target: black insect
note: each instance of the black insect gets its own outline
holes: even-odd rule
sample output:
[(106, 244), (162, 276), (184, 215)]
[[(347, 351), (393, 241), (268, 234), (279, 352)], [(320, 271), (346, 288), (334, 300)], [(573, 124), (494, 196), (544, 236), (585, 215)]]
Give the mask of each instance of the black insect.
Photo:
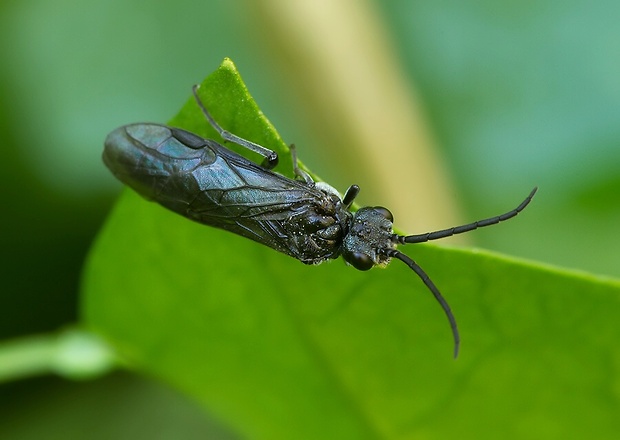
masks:
[(454, 340), (454, 357), (458, 354), (460, 339), (455, 319), (448, 305), (435, 285), (417, 263), (395, 248), (400, 244), (419, 243), (451, 236), (498, 223), (514, 217), (527, 206), (536, 192), (536, 187), (518, 207), (502, 215), (456, 227), (418, 235), (400, 236), (392, 231), (393, 215), (385, 207), (364, 207), (353, 213), (348, 210), (359, 191), (358, 185), (351, 185), (342, 197), (330, 186), (322, 182), (316, 182), (305, 172), (298, 167), (295, 149), (291, 147), (295, 181), (270, 171), (278, 162), (277, 153), (226, 131), (217, 124), (201, 101), (194, 85), (193, 92), (197, 103), (209, 122), (222, 138), (258, 153), (265, 158), (260, 166), (210, 139), (205, 139), (188, 131), (159, 124), (146, 123), (126, 125), (111, 132), (106, 139), (102, 160), (116, 177), (144, 197), (192, 220), (236, 233), (291, 256), (307, 264), (316, 264), (342, 256), (346, 262), (361, 270), (367, 270), (376, 265), (385, 266), (394, 258), (401, 260), (418, 275), (442, 307), (450, 323)]

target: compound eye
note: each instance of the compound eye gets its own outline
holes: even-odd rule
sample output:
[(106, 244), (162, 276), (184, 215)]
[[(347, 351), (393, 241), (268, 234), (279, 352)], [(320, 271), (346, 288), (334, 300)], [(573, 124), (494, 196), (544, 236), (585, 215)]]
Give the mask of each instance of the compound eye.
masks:
[(357, 269), (363, 271), (368, 270), (374, 266), (373, 260), (367, 255), (363, 253), (358, 252), (354, 252), (348, 257), (347, 261)]
[(393, 216), (391, 212), (386, 208), (377, 206), (377, 207), (372, 208), (383, 216), (383, 217), (391, 222), (393, 222)]

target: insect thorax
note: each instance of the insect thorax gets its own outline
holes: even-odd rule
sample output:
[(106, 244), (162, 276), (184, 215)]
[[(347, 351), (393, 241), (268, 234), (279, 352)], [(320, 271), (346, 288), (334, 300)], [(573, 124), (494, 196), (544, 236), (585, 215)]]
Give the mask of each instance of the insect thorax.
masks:
[(291, 215), (285, 221), (284, 226), (289, 235), (289, 242), (292, 256), (307, 264), (318, 264), (326, 260), (339, 258), (343, 240), (347, 232), (352, 214), (344, 208), (338, 195), (330, 193), (324, 193), (324, 197), (316, 198), (310, 203), (300, 204), (298, 208), (291, 211)]

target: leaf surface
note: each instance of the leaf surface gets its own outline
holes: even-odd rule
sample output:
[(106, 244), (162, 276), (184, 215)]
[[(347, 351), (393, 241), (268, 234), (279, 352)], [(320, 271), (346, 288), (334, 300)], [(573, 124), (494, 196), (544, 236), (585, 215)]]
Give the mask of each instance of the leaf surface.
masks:
[[(191, 396), (247, 438), (343, 439), (394, 438), (498, 437), (507, 432), (521, 438), (535, 433), (540, 438), (591, 436), (620, 429), (618, 418), (620, 356), (616, 348), (620, 333), (620, 282), (520, 261), (476, 249), (462, 250), (421, 244), (402, 248), (425, 269), (450, 303), (460, 326), (462, 342), (460, 359), (453, 361), (450, 329), (440, 308), (415, 274), (401, 263), (361, 273), (339, 260), (312, 267), (230, 233), (193, 223), (125, 190), (108, 220), (90, 254), (83, 281), (83, 319), (90, 328), (104, 336), (135, 371), (159, 378)], [(285, 145), (259, 111), (231, 62), (227, 61), (201, 85), (201, 94), (217, 121), (229, 131), (280, 152), (279, 172), (292, 175)], [(191, 99), (171, 124), (218, 140)], [(497, 233), (509, 233), (510, 223), (498, 227)], [(596, 417), (580, 417), (586, 410)]]

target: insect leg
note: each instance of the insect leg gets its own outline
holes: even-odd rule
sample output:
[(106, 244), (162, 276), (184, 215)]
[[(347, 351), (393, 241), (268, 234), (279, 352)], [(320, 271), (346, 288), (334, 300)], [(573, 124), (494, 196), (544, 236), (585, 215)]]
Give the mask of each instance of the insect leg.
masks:
[(344, 208), (348, 210), (359, 193), (361, 188), (357, 185), (351, 185), (347, 190), (344, 195), (343, 198), (343, 202)]
[(278, 163), (278, 156), (276, 152), (248, 140), (242, 138), (223, 129), (213, 118), (200, 99), (197, 92), (200, 85), (193, 85), (192, 91), (198, 105), (210, 124), (220, 135), (224, 140), (229, 141), (246, 148), (261, 155), (264, 159), (261, 166), (267, 169), (273, 169)]
[(293, 167), (294, 175), (302, 179), (309, 185), (314, 184), (314, 181), (310, 175), (306, 172), (300, 168), (299, 168), (297, 160), (296, 146), (294, 144), (290, 144), (289, 148), (291, 156)]

